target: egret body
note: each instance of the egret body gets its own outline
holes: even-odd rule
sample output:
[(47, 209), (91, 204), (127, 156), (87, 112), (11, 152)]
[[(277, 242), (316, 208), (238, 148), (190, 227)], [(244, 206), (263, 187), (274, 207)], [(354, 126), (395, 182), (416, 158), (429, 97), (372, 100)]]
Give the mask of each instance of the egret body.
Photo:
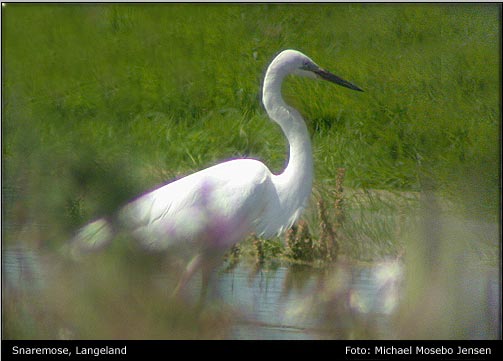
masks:
[(203, 266), (208, 259), (219, 259), (214, 255), (223, 255), (230, 247), (253, 233), (261, 237), (268, 238), (281, 233), (290, 227), (300, 215), (310, 196), (313, 178), (313, 161), (311, 144), (306, 125), (299, 112), (285, 103), (281, 94), (282, 83), (287, 75), (292, 74), (321, 78), (354, 90), (362, 91), (358, 87), (322, 69), (307, 56), (295, 50), (285, 50), (275, 57), (267, 69), (263, 86), (262, 101), (269, 117), (280, 126), (289, 144), (289, 158), (287, 166), (282, 173), (275, 175), (260, 161), (253, 159), (236, 159), (224, 162), (192, 174), (147, 193), (132, 201), (119, 211), (113, 226), (106, 220), (100, 219), (83, 228), (75, 238), (80, 247), (89, 248), (97, 247), (110, 239), (116, 229), (115, 222), (132, 234), (145, 249), (160, 251), (177, 246), (184, 246), (193, 249), (197, 255), (189, 265), (181, 282), (182, 286), (188, 281), (195, 271)]

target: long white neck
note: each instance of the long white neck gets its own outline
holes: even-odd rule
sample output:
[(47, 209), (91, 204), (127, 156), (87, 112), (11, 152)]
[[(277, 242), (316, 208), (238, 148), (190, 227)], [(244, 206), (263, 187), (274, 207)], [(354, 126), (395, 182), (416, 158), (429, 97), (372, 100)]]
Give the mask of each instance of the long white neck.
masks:
[(273, 63), (268, 69), (265, 78), (263, 88), (263, 103), (270, 118), (279, 124), (289, 143), (289, 158), (287, 166), (282, 173), (274, 177), (274, 181), (280, 201), (281, 207), (281, 211), (287, 224), (284, 226), (289, 227), (297, 219), (306, 203), (311, 192), (313, 177), (313, 164), (311, 143), (308, 131), (305, 123), (299, 112), (285, 103), (281, 95), (281, 88), (283, 80), (288, 73), (281, 68)]

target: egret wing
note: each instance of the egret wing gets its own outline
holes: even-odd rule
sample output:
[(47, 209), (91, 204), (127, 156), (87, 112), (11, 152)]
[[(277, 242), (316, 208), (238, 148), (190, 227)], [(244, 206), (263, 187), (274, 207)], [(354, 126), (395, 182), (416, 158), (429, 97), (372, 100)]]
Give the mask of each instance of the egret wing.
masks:
[(121, 212), (120, 219), (136, 238), (149, 249), (164, 249), (174, 244), (206, 241), (223, 246), (238, 242), (250, 232), (254, 232), (258, 219), (272, 197), (274, 188), (270, 180), (272, 174), (261, 162), (250, 159), (240, 159), (219, 164), (188, 176), (166, 185), (142, 196), (127, 205)]

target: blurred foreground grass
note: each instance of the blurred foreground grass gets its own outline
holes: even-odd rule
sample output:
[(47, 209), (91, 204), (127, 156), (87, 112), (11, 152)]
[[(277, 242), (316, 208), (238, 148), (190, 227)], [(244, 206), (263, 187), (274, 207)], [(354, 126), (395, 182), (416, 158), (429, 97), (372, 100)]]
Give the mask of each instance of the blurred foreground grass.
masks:
[[(429, 279), (431, 272), (456, 273), (451, 257), (474, 257), (494, 265), (499, 259), (498, 233), (493, 231), (460, 235), (448, 223), (439, 234), (431, 233), (424, 194), (433, 194), (441, 213), (479, 224), (494, 224), (499, 221), (500, 33), (501, 6), (497, 4), (319, 4), (305, 5), (150, 4), (146, 5), (90, 4), (7, 4), (2, 10), (3, 81), (2, 88), (2, 247), (27, 247), (48, 256), (68, 279), (54, 279), (47, 300), (22, 304), (17, 297), (3, 304), (8, 338), (57, 338), (53, 324), (77, 324), (80, 331), (69, 335), (87, 338), (225, 338), (225, 330), (212, 334), (213, 322), (226, 326), (224, 314), (211, 313), (196, 319), (188, 308), (180, 312), (177, 305), (162, 306), (166, 295), (152, 290), (148, 301), (142, 298), (150, 268), (162, 265), (177, 274), (176, 266), (147, 258), (131, 268), (128, 262), (146, 257), (120, 245), (82, 266), (60, 261), (58, 250), (80, 225), (114, 210), (137, 195), (163, 183), (231, 157), (261, 158), (276, 173), (285, 165), (287, 147), (280, 130), (267, 119), (260, 102), (260, 85), (264, 71), (273, 55), (286, 47), (301, 50), (322, 66), (362, 87), (366, 93), (356, 94), (307, 79), (291, 79), (284, 85), (285, 98), (305, 116), (312, 136), (315, 161), (315, 196), (304, 217), (314, 238), (322, 236), (316, 205), (321, 198), (333, 217), (337, 169), (344, 168), (344, 220), (338, 229), (339, 254), (352, 258), (369, 261), (412, 254), (415, 277)], [(433, 241), (440, 253), (438, 264), (448, 265), (450, 272), (430, 267)], [(264, 250), (276, 256), (281, 245), (276, 239)], [(131, 306), (137, 313), (151, 317), (135, 320), (125, 316)], [(126, 298), (124, 313), (106, 313)], [(105, 316), (110, 327), (96, 331), (96, 323)], [(172, 328), (174, 316), (186, 312), (189, 316)], [(39, 320), (39, 315), (51, 315), (49, 322)], [(152, 327), (158, 317), (164, 326)], [(144, 281), (130, 281), (128, 277), (138, 277)], [(116, 321), (129, 319), (130, 325)]]

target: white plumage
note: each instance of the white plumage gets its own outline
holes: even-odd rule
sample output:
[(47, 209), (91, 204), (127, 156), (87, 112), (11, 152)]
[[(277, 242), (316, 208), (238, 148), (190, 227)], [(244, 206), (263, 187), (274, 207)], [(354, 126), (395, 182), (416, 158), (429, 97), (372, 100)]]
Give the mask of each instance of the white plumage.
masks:
[[(300, 215), (311, 193), (313, 177), (313, 164), (310, 138), (304, 121), (298, 112), (284, 102), (281, 93), (282, 82), (286, 76), (293, 73), (313, 77), (320, 77), (346, 87), (362, 91), (358, 87), (322, 69), (304, 54), (294, 50), (284, 50), (270, 64), (265, 75), (262, 100), (269, 117), (280, 126), (289, 143), (289, 160), (285, 170), (276, 176), (260, 161), (252, 159), (237, 159), (218, 164), (175, 181), (139, 197), (120, 210), (117, 218), (119, 225), (129, 231), (147, 250), (166, 250), (175, 245), (186, 245), (204, 256), (197, 258), (198, 262), (192, 262), (184, 279), (188, 280), (204, 259), (205, 253), (220, 254), (252, 233), (267, 238), (279, 234), (290, 227)], [(73, 240), (81, 249), (97, 247), (109, 240), (113, 234), (111, 225), (100, 219), (83, 228)]]

